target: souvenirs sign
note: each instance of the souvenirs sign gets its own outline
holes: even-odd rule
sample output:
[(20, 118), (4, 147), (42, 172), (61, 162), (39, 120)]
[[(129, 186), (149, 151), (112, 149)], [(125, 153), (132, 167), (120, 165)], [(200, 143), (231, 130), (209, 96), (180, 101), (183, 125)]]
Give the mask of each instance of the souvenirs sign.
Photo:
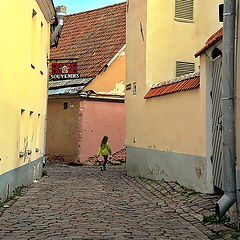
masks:
[(80, 78), (80, 74), (78, 74), (77, 67), (77, 63), (75, 62), (71, 62), (73, 63), (52, 63), (52, 73), (50, 76), (50, 80), (57, 80), (72, 79), (76, 79)]

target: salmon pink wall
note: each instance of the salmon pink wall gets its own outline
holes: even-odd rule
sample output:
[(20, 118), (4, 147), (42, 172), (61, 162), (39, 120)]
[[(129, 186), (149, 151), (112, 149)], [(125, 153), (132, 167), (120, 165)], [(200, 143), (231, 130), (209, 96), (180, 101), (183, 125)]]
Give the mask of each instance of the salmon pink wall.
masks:
[(101, 141), (103, 136), (105, 135), (109, 137), (109, 142), (112, 148), (113, 153), (120, 150), (124, 147), (125, 132), (124, 115), (124, 102), (117, 102), (90, 100), (81, 100), (80, 103), (80, 137), (78, 147), (79, 145), (79, 162), (84, 162), (90, 157), (97, 153)]

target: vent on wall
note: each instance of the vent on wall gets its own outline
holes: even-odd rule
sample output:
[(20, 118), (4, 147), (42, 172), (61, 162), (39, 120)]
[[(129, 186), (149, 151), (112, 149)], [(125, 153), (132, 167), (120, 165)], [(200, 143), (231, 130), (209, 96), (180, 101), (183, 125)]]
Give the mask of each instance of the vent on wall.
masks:
[(193, 73), (195, 70), (195, 63), (185, 62), (177, 61), (176, 64), (176, 77), (179, 77), (186, 74)]
[(175, 0), (175, 19), (178, 20), (182, 20), (193, 21), (193, 8), (194, 0)]

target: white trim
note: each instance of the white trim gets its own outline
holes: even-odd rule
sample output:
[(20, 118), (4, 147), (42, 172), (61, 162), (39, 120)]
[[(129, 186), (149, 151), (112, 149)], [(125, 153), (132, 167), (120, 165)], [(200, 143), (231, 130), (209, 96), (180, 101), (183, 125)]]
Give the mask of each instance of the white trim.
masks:
[(36, 1), (40, 8), (42, 12), (43, 13), (45, 18), (48, 23), (50, 22), (52, 18), (55, 14), (55, 9), (52, 1), (50, 0), (36, 0)]
[(113, 63), (116, 58), (120, 56), (125, 49), (126, 48), (126, 44), (124, 44), (124, 45), (119, 51), (107, 64), (108, 67)]
[(216, 60), (220, 57), (223, 57), (221, 56), (217, 57), (216, 59), (212, 59), (211, 54), (214, 49), (217, 48), (222, 51), (223, 51), (223, 46), (222, 39), (220, 39), (210, 47), (203, 53), (201, 54), (204, 54), (212, 60), (210, 61), (214, 61)]

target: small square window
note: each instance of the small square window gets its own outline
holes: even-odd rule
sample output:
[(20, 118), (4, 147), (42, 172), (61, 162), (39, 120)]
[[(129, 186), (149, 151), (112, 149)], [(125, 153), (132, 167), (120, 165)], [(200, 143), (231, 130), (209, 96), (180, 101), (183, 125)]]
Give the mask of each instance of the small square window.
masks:
[(68, 102), (64, 102), (64, 109), (68, 109)]
[(32, 13), (32, 17), (33, 19), (36, 15), (37, 13), (33, 8)]
[(126, 91), (131, 90), (131, 83), (129, 84), (127, 84), (125, 89)]

